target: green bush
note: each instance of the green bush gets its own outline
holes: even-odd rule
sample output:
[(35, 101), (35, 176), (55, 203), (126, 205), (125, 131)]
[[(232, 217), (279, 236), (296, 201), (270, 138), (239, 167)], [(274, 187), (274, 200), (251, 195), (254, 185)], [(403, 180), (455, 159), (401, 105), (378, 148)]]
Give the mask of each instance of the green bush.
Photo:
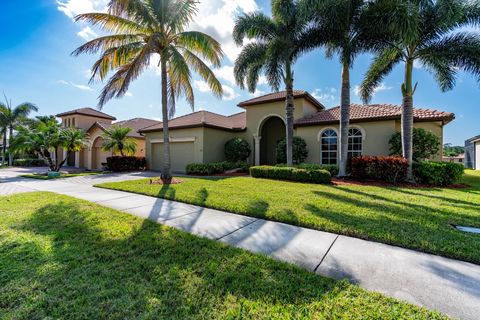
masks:
[(248, 142), (240, 138), (236, 137), (236, 138), (231, 139), (226, 142), (224, 150), (227, 161), (232, 162), (244, 161), (250, 156), (251, 150)]
[(446, 162), (423, 161), (421, 162), (415, 162), (413, 165), (413, 172), (416, 183), (431, 185), (440, 186), (445, 186), (453, 184), (459, 181), (462, 176), (464, 172), (464, 166), (461, 164)]
[(46, 164), (44, 160), (43, 159), (33, 158), (31, 159), (14, 159), (13, 162), (13, 166), (46, 166)]
[[(336, 165), (326, 165), (314, 164), (306, 163), (302, 163), (297, 165), (293, 165), (293, 167), (300, 169), (304, 169), (308, 171), (313, 170), (324, 170), (329, 171), (332, 177), (337, 176), (339, 171), (338, 166)], [(287, 167), (287, 165), (285, 164), (278, 164), (277, 167)]]
[(146, 169), (146, 161), (145, 157), (125, 156), (113, 156), (111, 157), (107, 157), (106, 165), (107, 169), (115, 172), (128, 171), (142, 170)]
[(248, 172), (249, 166), (247, 163), (241, 161), (233, 162), (223, 161), (225, 162), (203, 163), (194, 163), (186, 165), (186, 173), (190, 175), (205, 175), (220, 174), (226, 171), (236, 169), (240, 169), (240, 172)]
[(391, 156), (387, 157), (381, 156), (360, 156), (351, 159), (351, 176), (360, 180), (370, 179), (384, 181), (394, 183), (404, 181), (406, 178), (408, 167), (408, 162), (405, 158)]
[(256, 166), (250, 168), (250, 176), (257, 178), (262, 178), (278, 180), (284, 180), (310, 183), (329, 184), (331, 181), (331, 177), (330, 173), (326, 170), (310, 170), (297, 168), (293, 167), (279, 166)]
[[(436, 135), (431, 132), (421, 128), (414, 128), (412, 140), (413, 140), (413, 152), (412, 156), (414, 161), (420, 161), (424, 160), (429, 159), (436, 156), (440, 150), (441, 144), (440, 139)], [(391, 156), (402, 156), (402, 146), (401, 133), (397, 131), (391, 138), (389, 142), (390, 146)]]
[[(304, 163), (308, 156), (308, 151), (305, 140), (303, 138), (294, 136), (293, 139), (293, 156), (292, 154), (294, 164), (299, 164)], [(286, 139), (283, 139), (278, 142), (276, 149), (276, 157), (277, 163), (283, 164), (287, 162), (286, 151)]]

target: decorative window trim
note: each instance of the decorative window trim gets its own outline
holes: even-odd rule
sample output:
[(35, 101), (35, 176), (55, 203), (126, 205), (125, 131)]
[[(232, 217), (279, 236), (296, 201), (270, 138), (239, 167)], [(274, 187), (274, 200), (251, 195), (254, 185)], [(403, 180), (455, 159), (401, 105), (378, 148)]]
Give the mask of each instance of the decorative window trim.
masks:
[(317, 135), (317, 142), (320, 142), (321, 141), (321, 137), (324, 132), (328, 130), (334, 130), (337, 135), (337, 139), (340, 136), (339, 133), (338, 129), (337, 129), (333, 127), (327, 127), (325, 128), (320, 130), (318, 134)]
[(365, 141), (366, 137), (366, 132), (364, 128), (358, 125), (351, 125), (350, 124), (349, 129), (356, 129), (360, 130), (360, 131), (362, 134), (362, 141)]
[(334, 128), (325, 128), (319, 132), (318, 138), (319, 140), (318, 141), (320, 145), (320, 164), (323, 164), (323, 153), (326, 152), (330, 153), (333, 151), (323, 151), (322, 146), (323, 145), (322, 140), (322, 134), (329, 130), (334, 131), (336, 136), (335, 137), (337, 141), (336, 148), (336, 164), (338, 164), (339, 152), (339, 143), (338, 138), (339, 140), (339, 135), (338, 130), (337, 130)]

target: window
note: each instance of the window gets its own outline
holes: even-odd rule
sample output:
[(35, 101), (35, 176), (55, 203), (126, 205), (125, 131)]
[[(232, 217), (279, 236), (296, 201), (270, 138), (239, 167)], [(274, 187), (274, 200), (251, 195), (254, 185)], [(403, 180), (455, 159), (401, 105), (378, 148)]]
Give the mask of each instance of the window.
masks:
[(354, 158), (362, 155), (362, 142), (363, 138), (362, 133), (359, 129), (355, 128), (351, 128), (350, 130), (349, 128), (348, 145), (348, 159)]
[(75, 127), (75, 118), (72, 118), (72, 126)]
[(337, 165), (337, 156), (338, 144), (337, 133), (331, 129), (327, 129), (322, 133), (321, 138), (321, 164), (330, 164)]

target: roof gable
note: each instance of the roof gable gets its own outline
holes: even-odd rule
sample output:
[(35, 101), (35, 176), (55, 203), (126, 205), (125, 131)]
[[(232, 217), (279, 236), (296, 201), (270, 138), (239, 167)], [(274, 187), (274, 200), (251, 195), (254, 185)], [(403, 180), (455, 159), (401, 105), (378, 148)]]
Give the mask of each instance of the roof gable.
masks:
[[(238, 106), (243, 107), (262, 104), (270, 102), (282, 101), (286, 99), (286, 91), (277, 92), (271, 93), (250, 99), (239, 103)], [(323, 105), (311, 95), (307, 92), (302, 90), (294, 90), (294, 99), (304, 98), (313, 104), (316, 108), (322, 110), (326, 108)]]
[(96, 110), (92, 108), (79, 108), (77, 109), (71, 110), (66, 112), (60, 113), (55, 116), (59, 117), (62, 117), (76, 114), (106, 119), (112, 120), (116, 120), (116, 118), (103, 112)]

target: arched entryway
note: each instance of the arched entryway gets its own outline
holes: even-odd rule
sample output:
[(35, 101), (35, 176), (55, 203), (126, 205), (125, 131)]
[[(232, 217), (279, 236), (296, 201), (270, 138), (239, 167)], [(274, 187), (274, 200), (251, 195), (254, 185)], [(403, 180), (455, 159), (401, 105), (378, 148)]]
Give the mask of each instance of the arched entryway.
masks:
[(276, 151), (277, 143), (281, 140), (285, 138), (286, 134), (286, 129), (284, 121), (280, 117), (276, 116), (271, 116), (263, 121), (260, 132), (261, 139), (260, 144), (260, 165), (272, 165), (276, 164)]
[(97, 137), (94, 141), (92, 145), (92, 149), (91, 156), (92, 156), (91, 163), (91, 169), (93, 170), (97, 170), (102, 169), (102, 163), (106, 162), (106, 158), (108, 157), (108, 153), (102, 150), (103, 139), (101, 137)]

